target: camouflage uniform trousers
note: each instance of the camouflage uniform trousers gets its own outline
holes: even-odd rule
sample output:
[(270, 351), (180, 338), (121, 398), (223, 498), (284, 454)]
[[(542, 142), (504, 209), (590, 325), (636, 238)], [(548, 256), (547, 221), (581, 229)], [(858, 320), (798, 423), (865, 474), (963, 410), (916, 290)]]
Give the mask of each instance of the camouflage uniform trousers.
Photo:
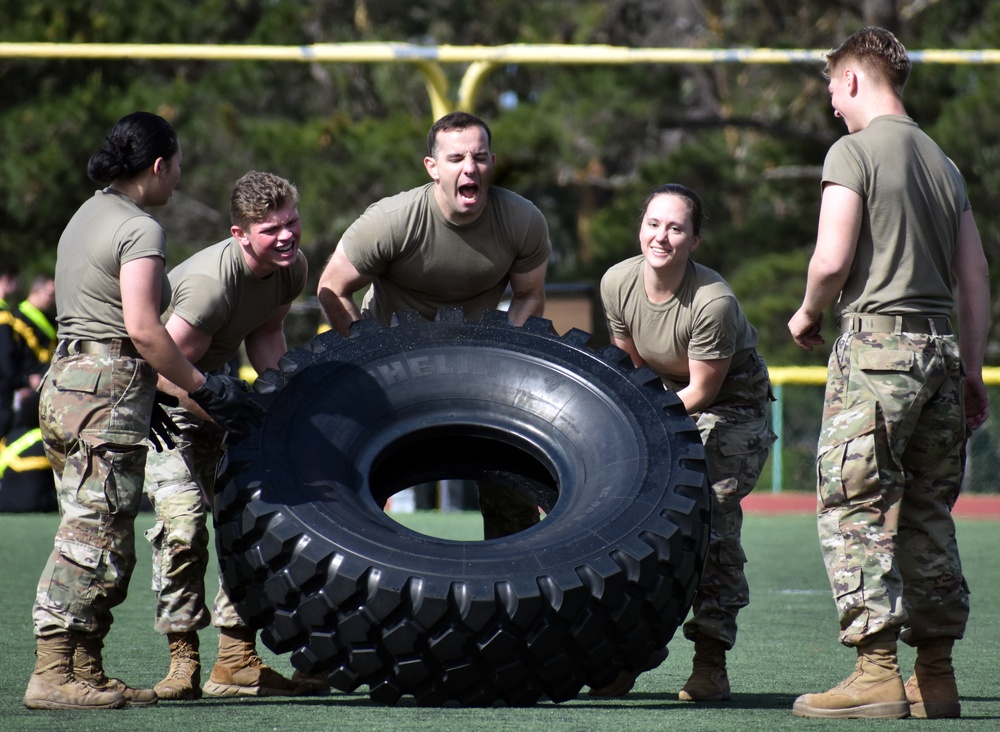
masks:
[(685, 637), (692, 641), (701, 636), (717, 640), (731, 649), (736, 643), (738, 611), (749, 604), (749, 588), (744, 569), (747, 559), (741, 544), (743, 517), (741, 500), (753, 490), (768, 456), (770, 446), (776, 438), (768, 423), (772, 396), (766, 363), (757, 355), (753, 364), (746, 372), (728, 377), (727, 392), (737, 391), (745, 396), (737, 400), (726, 400), (694, 415), (705, 448), (708, 474), (713, 500), (709, 550), (705, 568), (697, 589), (690, 619), (682, 626)]
[(182, 407), (165, 407), (181, 434), (174, 438), (175, 448), (156, 452), (150, 449), (146, 465), (146, 492), (156, 512), (156, 524), (144, 534), (152, 546), (153, 563), (152, 588), (156, 595), (155, 630), (162, 634), (196, 631), (207, 626), (212, 618), (216, 627), (244, 627), (221, 583), (210, 615), (206, 605), (205, 578), (209, 565), (209, 535), (207, 523), (211, 513), (218, 464), (223, 454), (223, 432), (217, 426)]
[(483, 517), (484, 539), (499, 538), (520, 532), (540, 522), (538, 501), (523, 494), (512, 488), (484, 481), (476, 481), (479, 497), (480, 511)]
[(820, 543), (840, 619), (840, 641), (851, 647), (883, 629), (901, 629), (901, 640), (913, 645), (932, 637), (962, 638), (969, 613), (969, 596), (960, 561), (951, 509), (958, 497), (965, 464), (966, 427), (962, 375), (957, 339), (952, 336), (880, 333), (846, 333), (839, 338), (830, 358), (823, 419), (817, 458)]
[(44, 380), (40, 395), (40, 423), (45, 451), (55, 475), (61, 518), (51, 554), (41, 576), (33, 610), (34, 635), (42, 638), (71, 631), (103, 639), (113, 622), (112, 609), (124, 601), (135, 562), (134, 525), (141, 500), (146, 449), (156, 376), (145, 360), (90, 354), (55, 358)]

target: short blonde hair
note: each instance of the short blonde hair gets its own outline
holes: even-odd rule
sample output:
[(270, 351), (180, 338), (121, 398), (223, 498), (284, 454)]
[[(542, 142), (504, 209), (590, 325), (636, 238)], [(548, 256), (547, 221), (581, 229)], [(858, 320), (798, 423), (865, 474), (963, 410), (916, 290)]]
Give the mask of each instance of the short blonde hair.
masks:
[(888, 85), (901, 97), (911, 69), (911, 64), (905, 48), (890, 31), (874, 26), (866, 26), (853, 34), (837, 48), (826, 54), (826, 64), (823, 74), (829, 79), (845, 60), (854, 60), (870, 74)]

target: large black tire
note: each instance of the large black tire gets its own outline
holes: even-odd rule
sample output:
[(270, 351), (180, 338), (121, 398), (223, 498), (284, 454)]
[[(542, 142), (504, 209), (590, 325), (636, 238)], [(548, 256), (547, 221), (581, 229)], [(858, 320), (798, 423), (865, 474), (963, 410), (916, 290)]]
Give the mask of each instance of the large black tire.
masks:
[[(559, 338), (547, 320), (533, 318), (517, 329), (498, 311), (488, 311), (480, 323), (466, 323), (459, 312), (441, 314), (436, 322), (406, 316), (389, 329), (372, 322), (356, 323), (348, 339), (331, 332), (286, 355), (279, 370), (262, 373), (255, 386), (269, 410), (262, 426), (247, 440), (230, 449), (216, 498), (217, 543), (225, 582), (235, 604), (273, 652), (292, 652), (292, 665), (308, 674), (329, 670), (333, 686), (347, 692), (368, 684), (371, 699), (390, 704), (409, 694), (421, 705), (532, 704), (544, 696), (558, 703), (575, 697), (583, 685), (604, 686), (623, 669), (638, 669), (652, 651), (666, 645), (690, 608), (708, 548), (710, 509), (703, 451), (694, 422), (649, 369), (634, 369), (625, 354), (613, 346), (598, 353), (588, 347), (589, 335), (576, 329)], [(548, 514), (540, 524), (508, 537), (483, 541), (454, 541), (422, 535), (401, 526), (382, 511), (385, 500), (401, 488), (440, 478), (487, 479), (531, 494)]]

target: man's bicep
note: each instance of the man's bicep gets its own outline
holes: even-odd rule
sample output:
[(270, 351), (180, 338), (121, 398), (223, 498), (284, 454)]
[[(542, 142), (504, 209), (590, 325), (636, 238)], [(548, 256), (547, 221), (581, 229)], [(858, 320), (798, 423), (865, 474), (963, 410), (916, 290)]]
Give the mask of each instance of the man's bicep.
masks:
[(370, 284), (374, 278), (368, 275), (362, 274), (347, 256), (343, 243), (337, 247), (331, 256), (320, 278), (320, 288), (328, 290), (338, 296), (349, 296)]
[(191, 324), (177, 313), (172, 313), (165, 326), (172, 339), (186, 358), (193, 363), (199, 361), (207, 351), (211, 343), (212, 335)]
[(955, 251), (952, 260), (952, 266), (960, 285), (965, 278), (980, 276), (988, 272), (986, 259), (980, 233), (971, 209), (964, 211), (961, 219)]
[(824, 186), (823, 191), (815, 254), (825, 263), (825, 268), (829, 271), (848, 271), (853, 261), (860, 233), (863, 214), (863, 200), (860, 194), (845, 186), (829, 183)]
[(509, 275), (511, 287), (515, 294), (522, 294), (544, 290), (547, 267), (547, 260), (528, 272), (519, 273), (511, 272)]

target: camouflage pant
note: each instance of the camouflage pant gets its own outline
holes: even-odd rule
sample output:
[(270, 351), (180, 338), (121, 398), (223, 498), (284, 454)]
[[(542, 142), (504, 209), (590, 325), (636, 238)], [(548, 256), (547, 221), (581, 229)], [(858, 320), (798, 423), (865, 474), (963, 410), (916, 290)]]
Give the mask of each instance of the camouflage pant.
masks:
[(151, 367), (143, 360), (86, 354), (54, 359), (40, 393), (40, 424), (46, 452), (55, 474), (61, 517), (52, 552), (40, 578), (33, 613), (34, 634), (40, 638), (71, 631), (104, 638), (112, 625), (112, 609), (124, 600), (135, 563), (134, 524), (140, 502), (148, 432), (156, 377)]
[(498, 538), (510, 535), (531, 527), (540, 521), (538, 502), (513, 489), (493, 483), (478, 480), (476, 483), (479, 494), (479, 505), (483, 519), (484, 539)]
[(166, 409), (181, 432), (175, 439), (176, 448), (158, 453), (150, 449), (146, 465), (146, 492), (156, 512), (156, 524), (144, 534), (152, 544), (153, 562), (152, 588), (156, 594), (155, 630), (162, 634), (194, 631), (206, 627), (213, 616), (215, 627), (237, 627), (244, 626), (220, 582), (211, 617), (206, 606), (205, 578), (209, 565), (209, 535), (207, 523), (213, 498), (217, 466), (223, 453), (221, 430), (182, 407)]
[(951, 510), (958, 496), (964, 468), (966, 437), (962, 376), (957, 340), (952, 336), (847, 333), (839, 338), (830, 359), (822, 428), (818, 448), (818, 525), (821, 547), (840, 618), (840, 642), (852, 646), (885, 628), (902, 630), (901, 639), (913, 645), (929, 637), (962, 638), (969, 613), (968, 589), (963, 577)]
[(738, 611), (749, 604), (749, 589), (744, 570), (747, 559), (741, 544), (743, 516), (740, 501), (754, 489), (775, 437), (768, 424), (771, 391), (766, 366), (758, 356), (756, 365), (736, 378), (746, 381), (743, 400), (715, 405), (694, 416), (705, 448), (709, 480), (713, 496), (711, 534), (707, 561), (693, 604), (691, 617), (683, 626), (684, 636), (692, 641), (703, 636), (721, 641), (731, 649), (736, 641)]

